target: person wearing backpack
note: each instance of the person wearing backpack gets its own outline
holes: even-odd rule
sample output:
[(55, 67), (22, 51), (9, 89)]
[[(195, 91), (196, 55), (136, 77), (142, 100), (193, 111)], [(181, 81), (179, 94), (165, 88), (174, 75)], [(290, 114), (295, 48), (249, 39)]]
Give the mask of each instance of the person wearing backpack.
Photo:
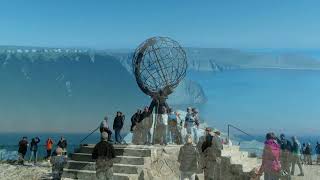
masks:
[(303, 170), (301, 164), (300, 156), (301, 156), (300, 152), (301, 146), (296, 136), (293, 136), (292, 139), (292, 164), (291, 175), (294, 175), (295, 168), (295, 164), (297, 164), (300, 170), (300, 174), (297, 176), (304, 176)]
[(28, 144), (29, 146), (28, 142), (27, 137), (23, 137), (22, 140), (19, 141), (19, 147), (18, 152), (19, 156), (18, 163), (23, 165), (24, 163), (24, 158), (27, 152)]
[(262, 164), (260, 168), (258, 174), (261, 176), (264, 172), (264, 180), (279, 180), (281, 172), (280, 153), (280, 147), (276, 140), (274, 133), (270, 132), (272, 133), (267, 133), (266, 138), (266, 140), (264, 144), (264, 148), (262, 158)]

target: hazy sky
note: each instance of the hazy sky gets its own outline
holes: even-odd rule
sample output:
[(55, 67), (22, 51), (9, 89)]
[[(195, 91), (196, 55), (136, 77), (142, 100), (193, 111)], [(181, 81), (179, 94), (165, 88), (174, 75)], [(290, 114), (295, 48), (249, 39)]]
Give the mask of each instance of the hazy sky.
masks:
[(299, 0), (261, 0), (185, 1), (162, 0), (156, 1), (144, 0), (127, 1), (83, 0), (72, 1), (58, 0), (2, 0), (0, 4), (0, 45), (22, 45), (45, 46), (80, 46), (98, 48), (134, 48), (147, 37), (158, 35), (169, 36), (179, 41), (185, 46), (208, 47), (258, 48), (320, 48), (320, 25), (319, 21), (320, 13), (319, 9), (320, 1), (314, 0), (303, 1)]

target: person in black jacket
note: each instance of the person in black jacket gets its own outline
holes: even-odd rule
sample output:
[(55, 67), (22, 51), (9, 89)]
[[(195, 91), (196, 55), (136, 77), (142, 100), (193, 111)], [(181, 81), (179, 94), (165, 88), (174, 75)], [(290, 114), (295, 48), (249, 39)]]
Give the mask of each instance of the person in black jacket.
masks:
[(108, 142), (108, 133), (104, 132), (102, 132), (101, 135), (101, 141), (98, 143), (96, 145), (93, 150), (92, 155), (92, 159), (96, 161), (96, 173), (97, 179), (112, 179), (113, 173), (112, 166), (113, 168), (113, 160), (116, 156), (115, 155), (115, 151), (113, 145)]
[(131, 117), (131, 126), (130, 130), (131, 132), (134, 131), (134, 126), (135, 128), (136, 124), (140, 122), (140, 117), (142, 112), (139, 108), (136, 113)]
[(67, 155), (67, 140), (63, 137), (61, 137), (57, 145), (59, 147), (63, 150), (63, 154), (62, 152), (63, 155)]
[(118, 110), (116, 117), (114, 119), (113, 125), (113, 129), (115, 132), (115, 137), (116, 143), (121, 143), (122, 139), (121, 135), (120, 134), (121, 129), (122, 129), (124, 124), (124, 120), (125, 116), (119, 111)]
[(18, 151), (19, 155), (19, 159), (18, 163), (20, 164), (24, 164), (24, 158), (27, 152), (28, 143), (27, 138), (28, 137), (23, 137), (19, 142), (19, 147)]
[(30, 144), (30, 149), (31, 153), (29, 162), (31, 162), (32, 158), (35, 165), (37, 163), (38, 147), (38, 143), (40, 142), (40, 138), (38, 137), (34, 138), (32, 138), (31, 145)]

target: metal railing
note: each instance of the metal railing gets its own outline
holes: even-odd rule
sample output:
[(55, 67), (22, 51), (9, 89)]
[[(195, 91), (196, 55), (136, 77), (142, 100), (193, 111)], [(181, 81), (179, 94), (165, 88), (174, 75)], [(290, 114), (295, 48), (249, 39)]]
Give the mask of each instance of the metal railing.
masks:
[(250, 137), (254, 138), (255, 137), (251, 135), (237, 127), (230, 124), (228, 124), (228, 131), (227, 129), (228, 133), (228, 137), (227, 137), (229, 142), (230, 138), (230, 127), (231, 127), (236, 130), (237, 130), (242, 133)]
[(92, 133), (90, 133), (84, 138), (80, 141), (80, 144), (84, 141), (90, 136), (97, 131), (100, 127), (100, 126), (95, 129), (90, 132)]

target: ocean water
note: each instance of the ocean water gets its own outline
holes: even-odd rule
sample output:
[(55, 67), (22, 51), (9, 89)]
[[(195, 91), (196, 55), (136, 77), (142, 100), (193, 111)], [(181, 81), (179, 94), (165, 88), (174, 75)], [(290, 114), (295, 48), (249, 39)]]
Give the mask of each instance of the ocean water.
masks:
[(188, 77), (200, 83), (203, 88), (208, 99), (208, 102), (200, 107), (201, 113), (201, 117), (211, 125), (223, 130), (227, 131), (227, 124), (231, 124), (236, 126), (253, 134), (265, 134), (266, 132), (273, 131), (277, 133), (287, 133), (295, 135), (312, 135), (320, 133), (320, 124), (319, 120), (320, 116), (320, 71), (267, 69), (263, 70), (259, 69), (252, 69), (248, 70), (234, 70), (215, 73), (209, 72), (189, 72)]
[[(320, 140), (319, 132), (320, 132), (320, 71), (300, 70), (260, 69), (251, 69), (249, 70), (233, 70), (215, 73), (211, 72), (189, 72), (188, 77), (193, 80), (198, 82), (203, 88), (208, 99), (207, 103), (199, 106), (201, 119), (205, 121), (211, 126), (220, 129), (226, 133), (228, 123), (236, 126), (252, 135), (250, 137), (242, 134), (234, 129), (230, 129), (230, 133), (234, 140), (235, 144), (239, 143), (243, 149), (255, 149), (261, 152), (265, 134), (271, 131), (277, 134), (284, 133), (289, 137), (294, 135), (299, 137), (301, 143), (306, 142), (310, 142), (315, 148), (315, 143)], [(70, 144), (69, 149), (70, 153), (77, 147), (81, 140), (87, 133), (76, 134), (46, 133), (31, 133), (27, 134), (21, 133), (2, 133), (0, 136), (0, 149), (5, 149), (9, 152), (16, 151), (19, 139), (23, 136), (28, 136), (30, 141), (32, 137), (39, 136), (42, 140), (42, 151), (40, 147), (40, 154), (45, 156), (44, 143), (47, 137), (52, 137), (57, 143), (61, 135), (65, 136)], [(96, 143), (99, 139), (99, 134), (94, 134), (84, 143)]]

